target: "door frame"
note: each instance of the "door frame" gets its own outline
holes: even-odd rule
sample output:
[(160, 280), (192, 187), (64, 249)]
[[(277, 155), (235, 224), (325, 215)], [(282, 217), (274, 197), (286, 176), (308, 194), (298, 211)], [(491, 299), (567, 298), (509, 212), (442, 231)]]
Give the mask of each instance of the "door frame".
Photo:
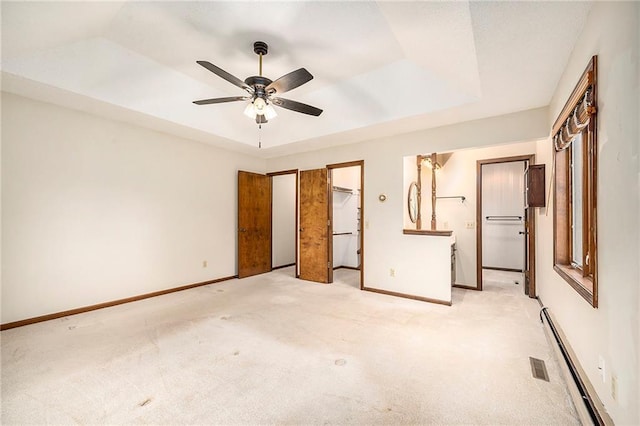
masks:
[[(360, 166), (360, 196), (359, 200), (360, 216), (360, 230), (359, 235), (360, 257), (360, 290), (364, 290), (364, 264), (365, 266), (364, 256), (365, 252), (364, 247), (364, 233), (365, 227), (363, 226), (365, 214), (364, 209), (364, 160), (353, 161), (330, 164), (326, 166), (328, 170), (332, 185), (332, 169)], [(330, 227), (329, 231), (331, 235), (329, 246), (330, 276), (330, 282), (333, 282), (333, 203), (332, 188), (330, 188), (329, 195), (329, 211)]]
[[(525, 165), (535, 164), (535, 154), (523, 155), (481, 160), (477, 160), (477, 168), (476, 179), (477, 185), (476, 192), (476, 267), (477, 283), (476, 290), (482, 291), (482, 222), (482, 165), (523, 161)], [(535, 267), (535, 243), (536, 239), (535, 230), (535, 219), (532, 208), (525, 207), (525, 232), (528, 232), (528, 244), (526, 245), (529, 276), (529, 281), (528, 296), (531, 298), (536, 298)]]
[[(298, 230), (299, 224), (299, 169), (291, 169), (287, 170), (266, 173), (271, 179), (273, 189), (273, 177), (278, 176), (291, 174), (295, 174), (295, 221), (294, 225), (295, 245), (295, 277), (299, 278), (298, 262), (299, 250)], [(271, 227), (271, 245), (272, 249), (271, 264), (272, 270), (274, 269), (273, 264), (273, 191), (272, 189), (271, 198), (271, 214), (272, 218)], [(277, 270), (280, 267), (276, 267)]]

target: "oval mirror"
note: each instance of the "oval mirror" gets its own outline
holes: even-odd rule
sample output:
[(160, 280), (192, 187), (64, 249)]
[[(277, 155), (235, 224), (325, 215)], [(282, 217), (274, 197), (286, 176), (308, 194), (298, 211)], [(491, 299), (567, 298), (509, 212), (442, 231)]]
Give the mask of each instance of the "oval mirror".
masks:
[(418, 215), (418, 187), (415, 181), (410, 184), (408, 195), (408, 209), (409, 217), (412, 223), (416, 223)]

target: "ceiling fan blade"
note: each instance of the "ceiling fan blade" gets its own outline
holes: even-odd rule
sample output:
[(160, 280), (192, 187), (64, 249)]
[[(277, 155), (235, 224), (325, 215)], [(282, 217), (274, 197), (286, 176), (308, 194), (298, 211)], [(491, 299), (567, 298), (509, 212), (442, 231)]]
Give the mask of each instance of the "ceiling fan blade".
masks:
[(253, 94), (253, 89), (243, 81), (207, 61), (195, 61), (200, 65), (222, 78), (235, 85)]
[(268, 121), (265, 117), (264, 115), (257, 114), (255, 120), (257, 124), (261, 124), (269, 122)]
[(277, 98), (275, 97), (271, 99), (273, 104), (280, 107), (294, 111), (306, 114), (315, 116), (319, 116), (323, 111), (323, 110), (306, 104), (291, 100), (282, 98)]
[(250, 99), (250, 97), (242, 96), (238, 96), (234, 97), (230, 97), (216, 98), (208, 99), (193, 101), (194, 104), (199, 105), (213, 104), (229, 102), (238, 101), (242, 101)]
[(298, 87), (313, 79), (313, 77), (304, 67), (291, 72), (281, 77), (274, 81), (265, 88), (267, 93), (283, 93)]

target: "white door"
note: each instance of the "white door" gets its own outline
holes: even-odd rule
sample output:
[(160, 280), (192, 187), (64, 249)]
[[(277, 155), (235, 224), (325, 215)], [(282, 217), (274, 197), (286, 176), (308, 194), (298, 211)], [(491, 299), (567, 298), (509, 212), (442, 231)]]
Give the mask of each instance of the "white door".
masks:
[(524, 270), (525, 249), (524, 232), (525, 228), (524, 179), (525, 161), (516, 161), (514, 162), (483, 164), (482, 169), (482, 267), (519, 271)]

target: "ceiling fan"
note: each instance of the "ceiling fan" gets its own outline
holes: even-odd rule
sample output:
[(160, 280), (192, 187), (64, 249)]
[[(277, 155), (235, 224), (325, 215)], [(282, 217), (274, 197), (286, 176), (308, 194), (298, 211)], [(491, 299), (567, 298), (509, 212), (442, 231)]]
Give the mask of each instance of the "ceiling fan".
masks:
[(268, 46), (265, 42), (257, 41), (254, 44), (254, 51), (259, 57), (259, 76), (249, 76), (243, 81), (207, 61), (197, 61), (198, 64), (231, 83), (247, 91), (249, 95), (208, 99), (193, 101), (194, 104), (202, 105), (251, 100), (244, 111), (247, 116), (255, 119), (258, 124), (267, 123), (269, 119), (274, 118), (277, 114), (272, 105), (314, 116), (319, 116), (323, 110), (306, 104), (275, 96), (298, 87), (314, 78), (305, 68), (300, 68), (281, 77), (274, 81), (262, 76), (262, 56), (268, 54)]

